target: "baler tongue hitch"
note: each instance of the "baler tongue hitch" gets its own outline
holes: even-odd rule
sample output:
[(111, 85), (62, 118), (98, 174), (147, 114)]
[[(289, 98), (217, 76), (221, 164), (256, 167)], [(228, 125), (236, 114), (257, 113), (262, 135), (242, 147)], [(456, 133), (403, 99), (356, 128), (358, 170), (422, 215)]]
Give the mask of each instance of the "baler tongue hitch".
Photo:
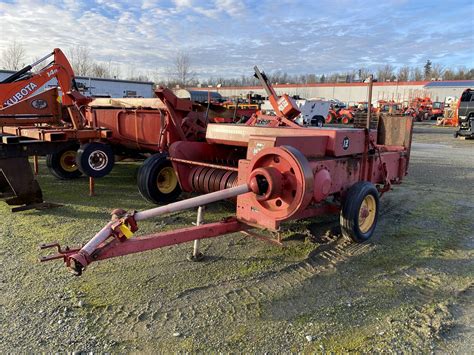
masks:
[[(71, 248), (66, 246), (63, 250), (58, 242), (51, 243), (44, 243), (39, 246), (41, 250), (55, 248), (57, 248), (57, 252), (58, 253), (40, 257), (40, 262), (44, 262), (59, 259), (63, 259), (63, 260), (71, 271), (74, 269), (71, 269), (70, 256), (80, 251), (81, 247)], [(80, 275), (80, 273), (72, 272), (78, 276)]]
[[(118, 208), (112, 212), (112, 220), (105, 226), (86, 244), (82, 247), (71, 248), (67, 247), (63, 249), (58, 242), (40, 245), (40, 249), (57, 248), (58, 253), (41, 257), (40, 262), (62, 259), (71, 272), (77, 276), (81, 275), (87, 265), (94, 261), (162, 247), (185, 242), (218, 236), (224, 234), (245, 230), (249, 227), (233, 218), (229, 218), (219, 222), (180, 229), (132, 239), (133, 233), (139, 229), (136, 222), (168, 213), (176, 212), (205, 205), (210, 203), (235, 197), (251, 191), (246, 183), (235, 187), (219, 191), (139, 212), (128, 213)], [(112, 241), (105, 243), (110, 237), (114, 237)]]

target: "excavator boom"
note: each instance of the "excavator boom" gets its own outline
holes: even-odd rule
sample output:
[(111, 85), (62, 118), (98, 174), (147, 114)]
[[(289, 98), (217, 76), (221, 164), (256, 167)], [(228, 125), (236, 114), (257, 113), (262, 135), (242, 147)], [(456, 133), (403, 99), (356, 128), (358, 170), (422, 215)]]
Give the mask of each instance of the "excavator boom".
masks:
[[(56, 78), (63, 93), (62, 103), (66, 106), (71, 106), (76, 100), (87, 100), (87, 98), (78, 93), (74, 72), (69, 62), (64, 54), (60, 49), (56, 48), (53, 52), (41, 58), (34, 63), (29, 65), (0, 82), (0, 108), (11, 106), (29, 97), (52, 79)], [(53, 61), (48, 64), (35, 74), (28, 75), (31, 69), (43, 62), (53, 56)]]

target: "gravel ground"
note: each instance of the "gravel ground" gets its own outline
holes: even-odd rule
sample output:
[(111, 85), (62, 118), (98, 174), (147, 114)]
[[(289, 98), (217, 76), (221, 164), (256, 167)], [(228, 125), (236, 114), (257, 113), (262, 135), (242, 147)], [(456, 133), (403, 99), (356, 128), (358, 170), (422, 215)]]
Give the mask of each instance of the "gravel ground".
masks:
[[(327, 217), (288, 224), (285, 236), (286, 247), (282, 248), (237, 234), (203, 241), (204, 262), (195, 263), (185, 260), (193, 245), (186, 244), (95, 263), (79, 278), (71, 276), (60, 263), (39, 264), (38, 243), (57, 240), (65, 244), (83, 243), (104, 225), (112, 208), (142, 209), (152, 207), (139, 197), (134, 184), (135, 164), (119, 164), (110, 176), (96, 182), (98, 197), (88, 198), (86, 178), (71, 182), (58, 181), (49, 176), (43, 165), (39, 179), (48, 200), (66, 204), (58, 209), (11, 214), (5, 204), (0, 205), (0, 263), (0, 352), (91, 352), (172, 351), (273, 352), (376, 351), (473, 353), (473, 311), (474, 181), (474, 142), (452, 139), (453, 129), (416, 124), (409, 176), (402, 184), (383, 197), (380, 221), (371, 243), (355, 244), (337, 235), (337, 218)], [(141, 231), (147, 232), (190, 225), (195, 218), (193, 211), (141, 224)], [(211, 221), (232, 214), (232, 204), (220, 202), (206, 210), (206, 220)]]

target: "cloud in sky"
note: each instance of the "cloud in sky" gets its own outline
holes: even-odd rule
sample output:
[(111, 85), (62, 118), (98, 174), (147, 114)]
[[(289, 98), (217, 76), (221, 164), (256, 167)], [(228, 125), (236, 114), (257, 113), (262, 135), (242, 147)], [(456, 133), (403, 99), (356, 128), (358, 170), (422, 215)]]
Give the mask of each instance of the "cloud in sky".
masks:
[(99, 61), (115, 63), (125, 68), (134, 68), (135, 72), (157, 72), (165, 75), (178, 51), (190, 53), (194, 70), (200, 77), (219, 76), (227, 77), (252, 74), (253, 65), (257, 64), (269, 72), (280, 70), (290, 73), (325, 73), (377, 66), (389, 63), (395, 66), (408, 65), (421, 65), (428, 59), (446, 66), (474, 66), (474, 34), (473, 29), (474, 3), (470, 0), (458, 0), (447, 2), (393, 0), (389, 1), (309, 0), (242, 0), (138, 0), (134, 1), (90, 0), (85, 1), (71, 0), (0, 0), (0, 51), (14, 40), (22, 44), (31, 58), (42, 56), (56, 46), (66, 50), (77, 45), (88, 46), (94, 58)]

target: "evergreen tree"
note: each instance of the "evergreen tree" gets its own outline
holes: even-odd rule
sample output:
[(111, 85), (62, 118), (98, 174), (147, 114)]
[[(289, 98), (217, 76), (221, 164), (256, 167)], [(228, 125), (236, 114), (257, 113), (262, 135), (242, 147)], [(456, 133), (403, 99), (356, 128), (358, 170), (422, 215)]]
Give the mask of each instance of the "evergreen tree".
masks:
[(425, 80), (429, 80), (431, 79), (432, 63), (430, 60), (427, 60), (426, 64), (424, 66), (424, 72)]

